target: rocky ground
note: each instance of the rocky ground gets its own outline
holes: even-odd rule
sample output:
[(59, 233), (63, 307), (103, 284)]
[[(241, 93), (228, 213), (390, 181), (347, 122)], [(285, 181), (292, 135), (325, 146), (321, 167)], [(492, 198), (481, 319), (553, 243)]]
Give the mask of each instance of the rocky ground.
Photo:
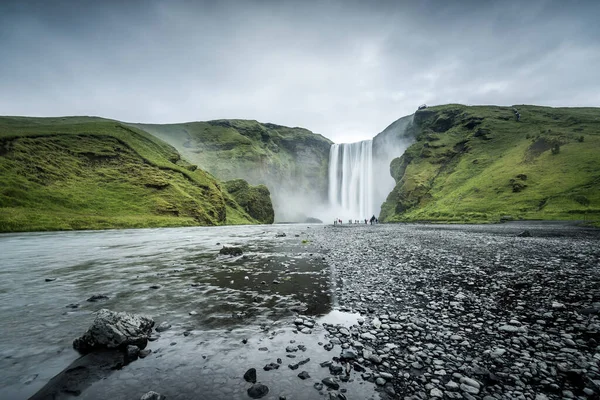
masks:
[[(483, 227), (389, 226), (332, 226), (313, 232), (312, 239), (323, 248), (332, 270), (337, 304), (344, 310), (362, 313), (362, 319), (350, 327), (325, 325), (333, 354), (331, 373), (337, 383), (361, 373), (361, 378), (377, 384), (383, 398), (418, 399), (438, 398), (453, 399), (517, 399), (600, 398), (600, 232), (555, 225), (511, 225)], [(529, 234), (518, 236), (526, 228)]]

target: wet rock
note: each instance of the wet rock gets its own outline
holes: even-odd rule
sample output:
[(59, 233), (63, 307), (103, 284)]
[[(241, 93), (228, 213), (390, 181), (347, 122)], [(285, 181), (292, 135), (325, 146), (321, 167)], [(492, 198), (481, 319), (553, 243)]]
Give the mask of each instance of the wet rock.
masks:
[(240, 256), (243, 254), (243, 250), (241, 248), (237, 247), (230, 247), (224, 246), (220, 249), (219, 254), (224, 255), (231, 256), (235, 257)]
[(144, 358), (151, 354), (152, 352), (152, 350), (150, 349), (139, 350), (139, 356), (140, 358)]
[(165, 321), (162, 322), (162, 323), (158, 325), (155, 329), (158, 332), (162, 332), (166, 331), (171, 328), (172, 325)]
[(261, 398), (265, 396), (269, 393), (269, 390), (267, 386), (261, 383), (256, 383), (246, 391), (251, 398), (256, 399)]
[(325, 378), (321, 381), (325, 386), (334, 390), (338, 390), (339, 388), (339, 383), (336, 382), (336, 381), (329, 377)]
[(148, 288), (152, 289), (157, 290), (155, 289), (160, 289), (161, 287), (160, 285), (156, 284), (154, 285), (152, 285)]
[(96, 295), (94, 295), (88, 298), (86, 301), (91, 302), (95, 302), (103, 300), (108, 300), (109, 298), (108, 296), (100, 294)]
[(345, 360), (356, 360), (358, 357), (357, 353), (354, 351), (350, 349), (348, 349), (343, 352), (340, 357)]
[(286, 237), (287, 235), (283, 232), (280, 232), (276, 233), (275, 237), (279, 238), (282, 237)]
[(277, 363), (270, 363), (266, 365), (262, 368), (266, 371), (270, 371), (275, 369), (279, 369), (280, 365)]
[(303, 371), (299, 373), (298, 376), (300, 378), (303, 380), (311, 378), (310, 377), (310, 376), (307, 371)]
[(141, 396), (140, 400), (164, 400), (167, 398), (166, 397), (158, 393), (153, 391), (150, 391)]
[(525, 230), (521, 232), (516, 236), (519, 237), (532, 237), (531, 233), (529, 232), (531, 231)]
[(45, 282), (52, 282), (56, 280), (58, 278), (45, 278)]
[(243, 377), (245, 381), (252, 383), (256, 383), (257, 379), (257, 375), (256, 370), (255, 368), (249, 368), (245, 373)]
[(321, 391), (323, 388), (323, 384), (320, 382), (315, 382), (314, 385), (313, 385), (316, 390)]
[(75, 309), (79, 308), (80, 304), (78, 303), (72, 303), (68, 305), (67, 304), (66, 308)]
[(139, 347), (138, 347), (134, 345), (128, 345), (125, 350), (125, 361), (128, 363), (132, 362), (138, 359), (138, 358), (140, 351)]
[(333, 365), (333, 364), (329, 366), (330, 373), (333, 375), (341, 375), (343, 372), (343, 367), (338, 365)]
[(102, 309), (97, 312), (93, 323), (87, 331), (81, 337), (74, 340), (73, 347), (80, 352), (85, 354), (96, 349), (109, 348), (124, 348), (128, 345), (135, 345), (143, 349), (146, 345), (153, 326), (154, 322), (151, 318), (124, 312), (116, 312), (105, 309)]

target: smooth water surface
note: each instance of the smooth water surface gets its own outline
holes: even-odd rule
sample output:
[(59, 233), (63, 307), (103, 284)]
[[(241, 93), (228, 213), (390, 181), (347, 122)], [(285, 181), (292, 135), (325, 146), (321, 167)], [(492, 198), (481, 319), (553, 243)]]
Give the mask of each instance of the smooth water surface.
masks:
[[(310, 245), (310, 232), (323, 226), (287, 225), (275, 226), (210, 227), (10, 234), (0, 235), (0, 315), (3, 321), (0, 330), (0, 387), (8, 398), (27, 398), (79, 356), (71, 347), (72, 340), (83, 333), (93, 320), (93, 312), (101, 308), (145, 314), (154, 318), (157, 324), (166, 320), (174, 326), (165, 337), (187, 331), (193, 333), (187, 341), (186, 350), (173, 346), (168, 350), (175, 353), (173, 360), (190, 358), (205, 362), (206, 358), (195, 355), (192, 349), (203, 346), (205, 355), (225, 350), (241, 340), (237, 332), (246, 337), (268, 331), (275, 323), (288, 320), (297, 312), (311, 316), (325, 315), (331, 308), (330, 276), (322, 255)], [(240, 246), (245, 254), (240, 257), (221, 256), (218, 251), (224, 246)], [(155, 365), (146, 359), (130, 365), (131, 369)], [(85, 301), (98, 293), (110, 298), (96, 302)], [(252, 360), (252, 352), (244, 351), (246, 360)], [(286, 232), (286, 237), (275, 237), (277, 232)], [(223, 336), (223, 332), (233, 332), (230, 339)], [(209, 349), (206, 342), (214, 343)]]

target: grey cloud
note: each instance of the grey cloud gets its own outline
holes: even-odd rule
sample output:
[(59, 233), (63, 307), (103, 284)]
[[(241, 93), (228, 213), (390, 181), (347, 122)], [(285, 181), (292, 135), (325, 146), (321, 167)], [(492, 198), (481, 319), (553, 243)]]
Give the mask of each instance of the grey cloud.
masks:
[(379, 2), (317, 1), (195, 2), (189, 1), (103, 2), (80, 1), (48, 2), (3, 2), (0, 6), (0, 94), (0, 115), (97, 115), (124, 120), (160, 123), (223, 118), (246, 118), (308, 128), (340, 142), (369, 138), (399, 117), (412, 113), (420, 103), (514, 104), (525, 103), (572, 106), (598, 106), (600, 85), (595, 69), (600, 59), (599, 31), (594, 20), (600, 9), (596, 2), (572, 2), (570, 7), (555, 1), (529, 2), (524, 6), (516, 2)]

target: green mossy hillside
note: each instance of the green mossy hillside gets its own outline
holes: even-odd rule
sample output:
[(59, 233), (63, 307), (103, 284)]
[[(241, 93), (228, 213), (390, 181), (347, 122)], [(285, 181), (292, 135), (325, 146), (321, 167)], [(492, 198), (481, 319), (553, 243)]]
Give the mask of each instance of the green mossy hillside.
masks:
[(241, 207), (245, 212), (257, 221), (266, 224), (272, 224), (274, 221), (274, 211), (269, 191), (267, 187), (263, 185), (253, 186), (249, 185), (245, 180), (239, 179), (224, 182), (224, 186), (227, 191)]
[(451, 104), (417, 111), (409, 128), (416, 141), (401, 157), (393, 160), (389, 168), (397, 184), (383, 205), (379, 219), (387, 222), (410, 221), (455, 222), (492, 222), (514, 219), (577, 220), (600, 221), (600, 108), (556, 108), (522, 105), (511, 107), (483, 106), (465, 106)]
[(209, 174), (184, 161), (173, 147), (142, 131), (111, 120), (87, 117), (48, 118), (0, 117), (0, 232), (60, 230), (211, 225), (230, 223), (257, 223), (221, 187), (218, 181)]
[(252, 184), (268, 186), (280, 221), (294, 216), (284, 214), (289, 198), (301, 199), (299, 203), (308, 205), (323, 201), (327, 195), (329, 150), (332, 142), (322, 136), (302, 128), (293, 128), (250, 120), (238, 120), (237, 119), (162, 125), (142, 124), (132, 125), (154, 135), (175, 147), (186, 159), (209, 172), (220, 180), (244, 179)]

